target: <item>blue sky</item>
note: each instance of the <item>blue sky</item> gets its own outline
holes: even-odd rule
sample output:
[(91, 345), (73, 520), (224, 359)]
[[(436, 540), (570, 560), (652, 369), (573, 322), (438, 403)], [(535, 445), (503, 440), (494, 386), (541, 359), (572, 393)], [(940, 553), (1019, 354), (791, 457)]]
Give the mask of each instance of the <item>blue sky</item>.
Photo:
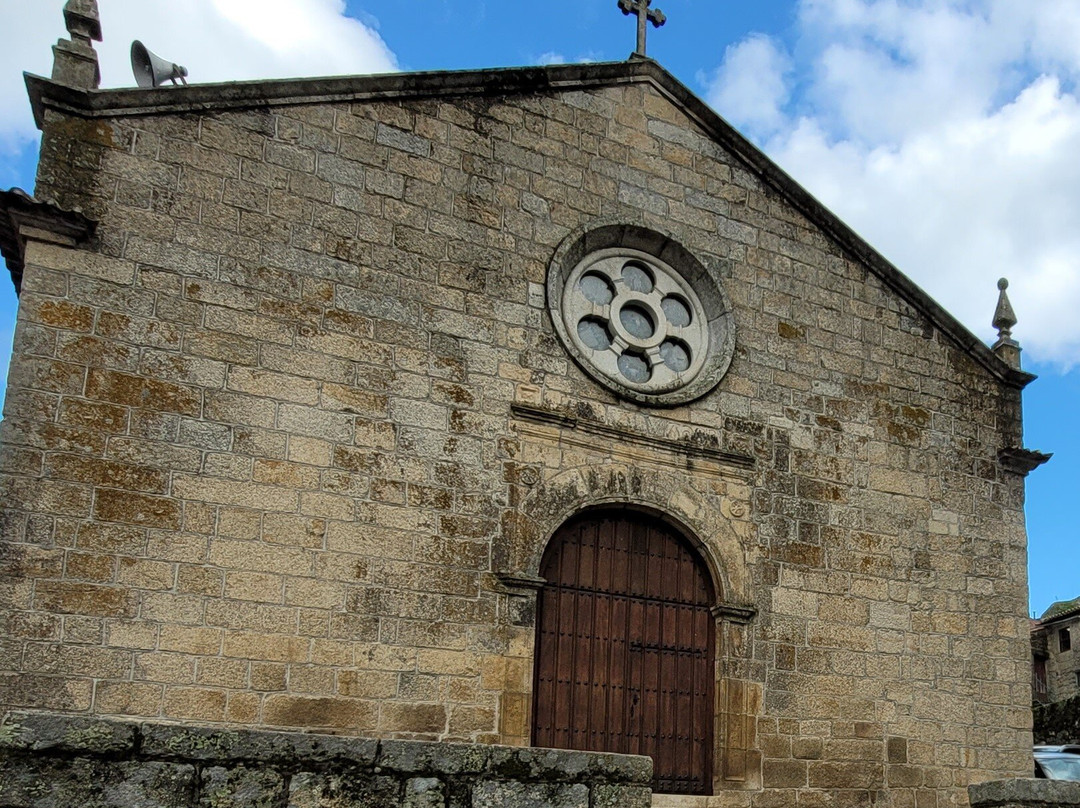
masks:
[[(1029, 476), (1027, 501), (1032, 611), (1040, 613), (1054, 600), (1080, 596), (1080, 554), (1070, 506), (1080, 490), (1080, 435), (1074, 416), (1080, 397), (1080, 226), (1080, 126), (1080, 5), (1073, 0), (739, 0), (653, 0), (669, 17), (664, 29), (650, 32), (649, 54), (708, 102), (987, 342), (999, 275), (1008, 277), (1027, 369), (1041, 376), (1025, 392), (1026, 446), (1056, 453), (1051, 463)], [(428, 70), (625, 59), (635, 45), (634, 22), (620, 13), (614, 0), (576, 0), (551, 3), (499, 0), (188, 0), (180, 5), (159, 0), (99, 0), (106, 42), (100, 44), (104, 86), (131, 86), (127, 49), (135, 37), (163, 56), (188, 66), (192, 82), (403, 70)], [(0, 187), (32, 187), (37, 144), (20, 71), (49, 74), (52, 43), (63, 34), (61, 0), (0, 4), (0, 29), (10, 32), (0, 60)], [(0, 357), (7, 356), (16, 302), (9, 287), (0, 290)]]

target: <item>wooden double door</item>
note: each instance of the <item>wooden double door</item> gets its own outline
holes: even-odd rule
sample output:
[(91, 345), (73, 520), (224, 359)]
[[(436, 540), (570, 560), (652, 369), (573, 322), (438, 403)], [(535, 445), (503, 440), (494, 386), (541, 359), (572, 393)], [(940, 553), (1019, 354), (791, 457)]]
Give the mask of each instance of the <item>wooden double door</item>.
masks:
[(654, 759), (654, 790), (663, 793), (708, 794), (712, 787), (715, 624), (709, 607), (716, 603), (710, 577), (698, 555), (681, 535), (660, 520), (627, 509), (590, 512), (570, 521), (555, 534), (544, 555), (540, 574), (547, 580), (539, 599), (534, 691), (533, 742), (535, 746), (648, 755)]

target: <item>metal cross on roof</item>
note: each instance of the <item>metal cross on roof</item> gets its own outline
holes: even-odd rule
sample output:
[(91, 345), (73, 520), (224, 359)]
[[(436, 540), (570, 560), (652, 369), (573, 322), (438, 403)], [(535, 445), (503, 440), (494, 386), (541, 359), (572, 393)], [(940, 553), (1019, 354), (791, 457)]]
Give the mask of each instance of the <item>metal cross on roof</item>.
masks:
[(651, 22), (657, 29), (666, 23), (666, 15), (658, 9), (650, 9), (652, 0), (618, 0), (619, 7), (625, 15), (636, 14), (638, 18), (637, 25), (637, 47), (634, 55), (646, 57), (646, 42), (647, 22)]

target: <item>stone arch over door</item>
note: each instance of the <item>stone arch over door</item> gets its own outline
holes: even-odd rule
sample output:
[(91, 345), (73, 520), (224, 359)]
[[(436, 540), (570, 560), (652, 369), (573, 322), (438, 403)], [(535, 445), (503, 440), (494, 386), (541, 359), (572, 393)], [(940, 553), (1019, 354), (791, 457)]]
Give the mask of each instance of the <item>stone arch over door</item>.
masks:
[(654, 790), (662, 793), (709, 794), (713, 787), (715, 687), (715, 623), (711, 609), (718, 598), (707, 568), (689, 541), (665, 521), (637, 510), (611, 506), (578, 514), (555, 533), (544, 554), (540, 570), (545, 582), (539, 593), (534, 674), (533, 743), (537, 746), (648, 755), (654, 759)]
[(501, 535), (494, 549), (495, 569), (505, 581), (525, 585), (538, 580), (542, 555), (555, 531), (574, 515), (587, 509), (615, 505), (636, 508), (650, 512), (669, 522), (696, 546), (727, 604), (748, 604), (752, 602), (751, 580), (742, 542), (732, 526), (734, 512), (745, 513), (748, 503), (738, 499), (720, 496), (706, 496), (686, 485), (684, 475), (667, 469), (614, 463), (596, 466), (565, 469), (531, 489), (503, 515)]
[[(494, 571), (506, 590), (508, 619), (515, 625), (533, 629), (539, 592), (545, 581), (540, 575), (544, 551), (559, 528), (580, 513), (611, 507), (627, 508), (659, 518), (688, 540), (703, 561), (714, 584), (716, 600), (712, 610), (716, 628), (716, 662), (713, 790), (755, 790), (761, 786), (761, 756), (757, 740), (757, 721), (761, 707), (762, 683), (753, 676), (752, 652), (753, 588), (746, 547), (752, 546), (747, 500), (720, 492), (705, 494), (688, 484), (685, 474), (645, 464), (608, 463), (594, 466), (566, 468), (546, 478), (511, 490), (511, 507), (503, 513), (501, 532), (493, 551)], [(511, 701), (523, 700), (529, 725), (518, 742), (531, 741), (533, 693), (507, 692)], [(535, 663), (535, 632), (520, 637), (530, 644), (520, 652)], [(502, 730), (507, 737), (520, 738), (514, 722), (511, 731)]]

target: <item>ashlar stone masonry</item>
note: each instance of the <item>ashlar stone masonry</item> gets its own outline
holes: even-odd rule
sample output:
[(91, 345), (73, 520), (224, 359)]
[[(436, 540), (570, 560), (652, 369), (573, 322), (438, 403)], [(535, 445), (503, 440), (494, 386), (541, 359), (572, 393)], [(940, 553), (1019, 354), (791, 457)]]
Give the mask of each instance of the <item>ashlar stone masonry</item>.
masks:
[[(538, 602), (545, 547), (567, 521), (592, 512), (612, 513), (632, 532), (637, 514), (668, 524), (708, 573), (715, 637), (707, 787), (681, 805), (881, 805), (909, 808), (964, 804), (969, 783), (1030, 773), (1031, 727), (1022, 477), (1039, 459), (1022, 448), (1020, 389), (1033, 378), (989, 350), (654, 62), (107, 91), (28, 78), (43, 141), (36, 196), (3, 195), (5, 258), (21, 272), (21, 299), (2, 427), (3, 599), (0, 700), (7, 708), (197, 725), (329, 732), (380, 738), (529, 746), (532, 738)], [(693, 401), (637, 402), (600, 383), (562, 344), (549, 312), (548, 282), (556, 256), (622, 245), (646, 252), (681, 273), (678, 255), (690, 255), (722, 295), (734, 331), (729, 364)], [(644, 639), (635, 648), (660, 657), (671, 643)]]

